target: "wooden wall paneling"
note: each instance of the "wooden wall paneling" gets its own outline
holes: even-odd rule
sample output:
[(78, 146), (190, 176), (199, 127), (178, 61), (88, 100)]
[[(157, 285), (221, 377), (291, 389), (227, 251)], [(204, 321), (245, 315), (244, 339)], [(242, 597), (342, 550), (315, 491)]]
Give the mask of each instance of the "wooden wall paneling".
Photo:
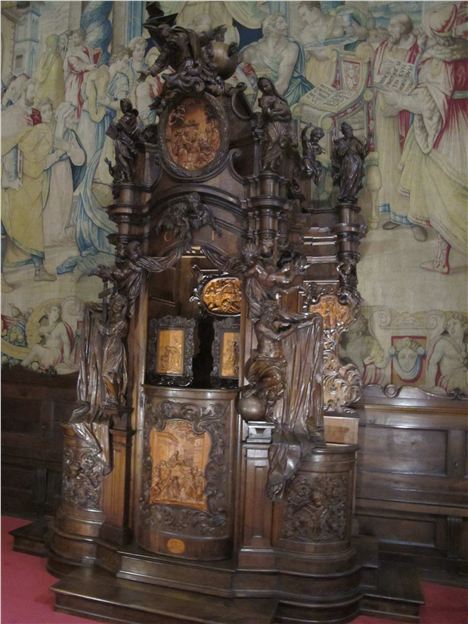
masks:
[(60, 496), (63, 446), (63, 434), (61, 424), (68, 420), (76, 400), (76, 375), (58, 376), (46, 376), (17, 367), (3, 372), (2, 391), (2, 512), (27, 517), (53, 513), (58, 505)]
[(382, 391), (371, 387), (366, 390), (358, 408), (360, 420), (359, 437), (360, 448), (357, 485), (357, 511), (360, 532), (377, 537), (385, 557), (413, 562), (431, 578), (437, 573), (440, 579), (452, 577), (466, 568), (468, 544), (466, 526), (468, 521), (467, 436), (466, 401), (430, 398), (418, 389), (404, 390), (397, 397), (387, 398)]

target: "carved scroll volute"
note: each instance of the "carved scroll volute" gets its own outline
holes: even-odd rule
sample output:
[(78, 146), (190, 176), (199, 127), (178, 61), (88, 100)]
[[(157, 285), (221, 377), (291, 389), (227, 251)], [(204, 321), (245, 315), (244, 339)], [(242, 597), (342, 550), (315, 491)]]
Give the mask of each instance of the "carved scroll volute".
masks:
[(349, 407), (360, 399), (362, 388), (362, 379), (356, 366), (352, 363), (344, 364), (340, 361), (338, 353), (338, 346), (341, 334), (350, 326), (355, 319), (358, 311), (356, 303), (346, 305), (340, 302), (336, 294), (326, 294), (321, 297), (318, 303), (309, 306), (309, 310), (320, 314), (323, 318), (324, 330), (323, 334), (324, 360), (323, 382), (324, 402), (325, 411), (331, 413), (342, 413), (353, 410)]

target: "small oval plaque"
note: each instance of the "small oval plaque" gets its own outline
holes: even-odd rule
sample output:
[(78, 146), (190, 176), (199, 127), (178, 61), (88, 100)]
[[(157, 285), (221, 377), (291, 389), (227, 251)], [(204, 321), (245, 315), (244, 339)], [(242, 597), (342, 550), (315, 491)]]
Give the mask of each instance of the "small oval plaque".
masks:
[(185, 550), (185, 545), (184, 541), (174, 538), (172, 538), (167, 541), (166, 546), (168, 551), (174, 554), (183, 554)]

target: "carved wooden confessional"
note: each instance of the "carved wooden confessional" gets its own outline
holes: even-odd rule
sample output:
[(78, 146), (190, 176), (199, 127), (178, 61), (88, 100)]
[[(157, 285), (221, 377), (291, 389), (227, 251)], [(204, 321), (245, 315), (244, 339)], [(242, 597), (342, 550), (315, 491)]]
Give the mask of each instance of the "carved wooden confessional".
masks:
[(147, 26), (161, 52), (150, 73), (166, 70), (164, 90), (154, 103), (159, 123), (140, 129), (138, 115), (128, 100), (121, 101), (122, 114), (107, 131), (114, 140), (115, 160), (108, 165), (114, 180), (114, 204), (107, 209), (117, 228), (115, 265), (94, 271), (104, 282), (101, 305), (89, 305), (84, 318), (77, 407), (66, 427), (62, 501), (55, 519), (48, 563), (50, 571), (63, 578), (55, 587), (57, 609), (122, 622), (313, 622), (348, 622), (362, 609), (365, 591), (351, 534), (356, 446), (325, 443), (323, 412), (339, 412), (359, 396), (359, 377), (352, 365), (342, 366), (335, 351), (339, 333), (353, 320), (358, 302), (355, 269), (364, 228), (355, 199), (361, 186), (366, 149), (346, 123), (332, 153), (332, 174), (340, 194), (334, 207), (311, 201), (312, 190), (321, 175), (321, 130), (297, 127), (287, 104), (267, 78), (259, 78), (259, 112), (252, 113), (243, 95), (244, 86), (225, 83), (236, 67), (236, 51), (222, 42), (223, 28), (201, 35), (173, 25), (173, 17), (159, 16), (156, 8)]

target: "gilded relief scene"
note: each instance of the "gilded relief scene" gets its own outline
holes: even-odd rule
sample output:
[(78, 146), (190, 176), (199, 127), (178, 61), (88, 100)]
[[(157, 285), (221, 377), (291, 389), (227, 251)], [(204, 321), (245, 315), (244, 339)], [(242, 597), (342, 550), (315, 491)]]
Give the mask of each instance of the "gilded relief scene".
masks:
[(233, 378), (237, 378), (239, 374), (239, 333), (227, 331), (223, 333), (222, 342), (221, 367), (220, 373), (221, 377)]
[(226, 315), (239, 315), (241, 308), (241, 288), (239, 278), (234, 278), (224, 277), (211, 279), (204, 287), (202, 293), (202, 302), (211, 314)]
[(150, 495), (150, 504), (173, 504), (186, 506), (206, 511), (207, 505), (205, 490), (206, 485), (205, 470), (208, 461), (211, 444), (210, 433), (194, 434), (190, 423), (183, 420), (173, 420), (166, 424), (164, 431), (152, 430), (150, 436), (150, 448), (152, 464), (152, 477)]
[(169, 113), (166, 129), (166, 142), (169, 154), (175, 164), (189, 171), (194, 171), (202, 168), (210, 164), (216, 156), (220, 146), (220, 130), (218, 118), (214, 110), (209, 103), (201, 99), (193, 98), (186, 98)]
[[(341, 341), (341, 358), (356, 363), (366, 384), (412, 385), (436, 394), (468, 393), (467, 334), (467, 170), (467, 63), (468, 9), (464, 2), (254, 2), (160, 2), (165, 14), (177, 13), (176, 26), (201, 33), (225, 24), (224, 41), (238, 45), (240, 62), (231, 83), (243, 81), (250, 104), (258, 111), (257, 78), (266, 76), (290, 106), (300, 134), (310, 124), (323, 130), (322, 177), (310, 183), (317, 203), (336, 201), (331, 172), (331, 152), (342, 122), (350, 124), (356, 137), (366, 142), (365, 181), (358, 199), (368, 225), (358, 267), (359, 289), (364, 301), (361, 316)], [(142, 127), (159, 121), (152, 103), (162, 92), (165, 76), (147, 73), (160, 54), (143, 26), (147, 16), (144, 2), (2, 2), (2, 363), (64, 373), (77, 370), (75, 355), (79, 337), (83, 302), (98, 299), (100, 280), (88, 275), (99, 264), (112, 265), (114, 249), (108, 240), (114, 229), (103, 207), (112, 202), (111, 177), (106, 161), (115, 162), (112, 141), (105, 131), (121, 116), (120, 100), (127, 97), (139, 112), (138, 124)], [(172, 105), (164, 132), (173, 164), (188, 171), (200, 170), (214, 162), (223, 139), (218, 119), (207, 100), (191, 96)], [(182, 362), (171, 343), (161, 366), (179, 372)]]
[(184, 371), (183, 367), (184, 347), (184, 330), (180, 329), (159, 329), (157, 339), (156, 362), (156, 371), (158, 374), (173, 375), (182, 375)]

